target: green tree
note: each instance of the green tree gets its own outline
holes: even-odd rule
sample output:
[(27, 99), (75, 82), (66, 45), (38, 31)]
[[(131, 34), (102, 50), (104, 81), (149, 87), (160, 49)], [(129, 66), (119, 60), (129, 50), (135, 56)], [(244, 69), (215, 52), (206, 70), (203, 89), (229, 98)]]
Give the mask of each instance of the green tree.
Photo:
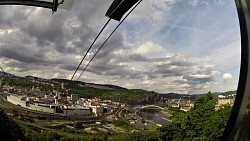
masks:
[(13, 116), (16, 117), (19, 115), (17, 110), (15, 109), (13, 109)]
[(77, 121), (73, 123), (73, 127), (77, 128), (81, 128), (82, 127), (82, 123), (81, 122), (77, 122)]
[(142, 118), (141, 121), (143, 123), (147, 122), (145, 120), (145, 119)]
[(46, 141), (49, 141), (60, 140), (61, 136), (57, 133), (55, 132), (48, 132), (46, 135)]
[(170, 125), (166, 125), (160, 128), (158, 128), (158, 132), (159, 130), (161, 134), (161, 139), (166, 140), (166, 139), (175, 141), (182, 140), (194, 140), (201, 141), (199, 140), (208, 141), (214, 141), (219, 140), (219, 139), (222, 134), (227, 123), (227, 121), (230, 115), (231, 109), (230, 105), (225, 105), (222, 107), (217, 111), (215, 111), (215, 103), (216, 103), (215, 99), (212, 95), (210, 91), (206, 96), (202, 96), (195, 99), (194, 108), (187, 112), (179, 112), (175, 113), (171, 119), (172, 119), (172, 123)]
[(112, 123), (113, 124), (116, 126), (122, 126), (126, 124), (123, 120), (118, 120), (120, 119), (116, 120), (113, 120)]
[(12, 119), (7, 116), (2, 109), (1, 111), (0, 109), (0, 127), (1, 141), (11, 141), (24, 140), (24, 133), (20, 126)]
[(99, 121), (102, 123), (100, 124), (107, 124), (108, 122), (108, 120), (107, 119), (103, 119)]
[(25, 140), (28, 141), (46, 141), (46, 135), (45, 134), (41, 134), (35, 133), (26, 132), (25, 135)]

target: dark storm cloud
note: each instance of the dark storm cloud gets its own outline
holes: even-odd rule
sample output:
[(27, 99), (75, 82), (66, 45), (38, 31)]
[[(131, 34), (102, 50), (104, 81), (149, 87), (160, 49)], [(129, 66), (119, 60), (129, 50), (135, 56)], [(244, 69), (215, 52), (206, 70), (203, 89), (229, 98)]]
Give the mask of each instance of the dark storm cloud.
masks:
[(28, 7), (22, 6), (11, 6), (1, 5), (0, 8), (0, 14), (1, 12), (0, 21), (0, 27), (13, 27), (16, 25), (14, 24), (18, 22), (19, 21), (23, 21), (21, 20), (28, 19), (26, 18), (30, 15), (29, 14), (27, 11), (28, 9), (33, 10), (35, 10), (35, 8)]
[(187, 73), (188, 70), (184, 68), (186, 67), (179, 67), (171, 68), (171, 66), (168, 66), (164, 67), (158, 67), (151, 70), (147, 72), (144, 73), (147, 74), (151, 79), (160, 77), (164, 78), (174, 76), (181, 76), (186, 73)]
[[(27, 63), (25, 63), (17, 61), (8, 61), (8, 59), (4, 59), (3, 58), (2, 63), (7, 66), (11, 66), (13, 68), (18, 68), (18, 70), (15, 70), (19, 72), (26, 71), (30, 69), (30, 65)], [(32, 69), (34, 69), (33, 67)]]
[(160, 64), (154, 64), (158, 67), (174, 66), (192, 66), (195, 64), (191, 61), (193, 61), (192, 59), (179, 55), (175, 54), (177, 55), (170, 56), (172, 57), (160, 58), (152, 59), (153, 62), (160, 62)]
[(206, 74), (210, 74), (214, 69), (214, 67), (212, 66), (198, 66), (194, 71), (196, 72), (194, 73), (203, 74), (201, 73)]
[(16, 71), (13, 73), (20, 72), (32, 71), (37, 70), (43, 70), (47, 68), (48, 66), (50, 67), (54, 67), (53, 65), (49, 64), (43, 64), (45, 63), (38, 64), (30, 63), (22, 62), (14, 60), (10, 60), (5, 58), (1, 60), (3, 62), (0, 62), (6, 66), (10, 67)]
[[(0, 11), (1, 15), (0, 22), (1, 20), (0, 27), (8, 24), (10, 28), (13, 27), (20, 29), (23, 34), (27, 34), (24, 36), (28, 36), (36, 39), (37, 47), (49, 46), (53, 46), (58, 52), (67, 53), (83, 53), (90, 44), (90, 42), (97, 34), (99, 27), (92, 26), (92, 22), (100, 21), (101, 22), (105, 20), (104, 11), (107, 7), (103, 6), (103, 3), (97, 0), (90, 1), (86, 1), (82, 2), (79, 1), (77, 5), (76, 4), (71, 12), (67, 11), (60, 10), (53, 15), (51, 15), (51, 11), (47, 9), (37, 9), (32, 7), (16, 6), (12, 7), (12, 6), (3, 7)], [(12, 9), (10, 13), (5, 11), (10, 11), (8, 8)], [(97, 12), (98, 17), (94, 16)], [(107, 0), (107, 4), (105, 3), (107, 5), (109, 4)]]
[[(46, 65), (50, 63), (54, 64), (58, 63), (62, 65), (70, 63), (73, 66), (61, 67), (64, 68), (72, 69), (74, 65), (77, 66), (78, 61), (72, 61), (73, 56), (79, 55), (83, 55), (91, 43), (93, 39), (97, 34), (100, 27), (102, 27), (95, 23), (101, 23), (107, 19), (104, 15), (104, 11), (108, 9), (107, 8), (111, 1), (108, 1), (104, 4), (98, 0), (94, 0), (90, 1), (78, 1), (71, 11), (58, 10), (54, 15), (51, 15), (51, 11), (47, 9), (37, 9), (33, 7), (17, 6), (1, 6), (0, 13), (1, 14), (0, 21), (0, 29), (17, 29), (13, 35), (4, 36), (4, 41), (11, 45), (8, 47), (0, 46), (0, 51), (1, 56), (11, 59), (19, 61), (25, 63), (36, 63), (40, 64), (43, 63)], [(51, 60), (49, 56), (44, 56), (48, 52), (54, 52), (63, 56), (66, 54), (72, 54), (71, 58), (61, 60), (57, 59)], [(120, 47), (119, 42), (117, 42), (121, 36), (115, 38), (115, 45)], [(107, 52), (103, 52), (103, 55), (107, 55), (110, 51), (108, 47)], [(10, 11), (12, 12), (5, 12)]]
[[(97, 0), (80, 2), (79, 0), (74, 6), (71, 12), (60, 10), (53, 15), (51, 15), (51, 11), (46, 9), (37, 9), (32, 7), (16, 6), (12, 7), (11, 5), (0, 10), (1, 15), (0, 22), (1, 20), (0, 27), (3, 27), (7, 25), (8, 28), (16, 28), (15, 35), (11, 35), (5, 36), (5, 42), (11, 44), (10, 47), (0, 47), (0, 53), (3, 57), (19, 61), (19, 68), (23, 67), (30, 68), (33, 64), (41, 66), (50, 66), (61, 69), (70, 70), (70, 71), (74, 70), (79, 62), (72, 58), (73, 56), (80, 55), (82, 56), (86, 51), (94, 37), (97, 35), (98, 31), (107, 19), (104, 14), (112, 1), (108, 0), (104, 3)], [(111, 59), (117, 57), (112, 52), (121, 48), (124, 48), (124, 38), (122, 34), (117, 31), (110, 39), (96, 57), (91, 65), (90, 71), (97, 74), (116, 75), (120, 75), (120, 77), (127, 77), (129, 76), (136, 77), (137, 73), (131, 73), (129, 69), (125, 66), (121, 66), (115, 62), (110, 62)], [(131, 54), (124, 57), (125, 60), (130, 61), (144, 61), (148, 59), (137, 54)], [(94, 53), (102, 43), (105, 36), (98, 41), (91, 52)], [(46, 54), (49, 52), (53, 52), (58, 58), (50, 59), (52, 58)], [(67, 59), (63, 59), (64, 54), (72, 54), (71, 58), (67, 57)], [(6, 14), (5, 14), (8, 8), (14, 9)], [(84, 64), (80, 69), (84, 68)], [(101, 62), (97, 60), (103, 60)], [(12, 67), (16, 66), (12, 64)]]
[(123, 60), (125, 62), (151, 62), (150, 58), (148, 58), (139, 54), (135, 53), (126, 54), (125, 53), (121, 53), (113, 55), (115, 59), (116, 58), (120, 60)]
[(77, 66), (68, 64), (64, 64), (62, 65), (58, 65), (58, 69), (62, 69), (72, 71), (76, 69), (76, 67)]
[(123, 77), (125, 77), (130, 74), (126, 67), (122, 66), (117, 65), (119, 64), (114, 64), (106, 62), (106, 60), (98, 60), (94, 62), (89, 67), (87, 71), (89, 71), (93, 73), (95, 73), (99, 75), (109, 75), (111, 76), (116, 75), (122, 78)]
[(185, 73), (186, 73), (184, 68), (179, 68), (169, 69), (165, 68), (167, 69), (162, 69), (158, 71), (155, 71), (159, 74), (162, 74), (163, 77), (178, 76), (180, 76), (184, 74)]
[(210, 82), (214, 80), (214, 77), (211, 75), (189, 75), (187, 74), (183, 76), (183, 79), (186, 79), (189, 83), (202, 84), (208, 82)]
[(211, 74), (207, 75), (201, 74), (194, 74), (190, 73), (192, 74), (185, 74), (178, 79), (176, 79), (172, 81), (171, 80), (171, 84), (182, 87), (183, 88), (190, 88), (198, 90), (200, 89), (204, 89), (207, 85), (208, 84), (212, 82), (215, 82), (215, 79), (213, 75)]
[(192, 62), (192, 59), (177, 55), (175, 55), (171, 57), (155, 58), (149, 59), (149, 62), (154, 65), (153, 66), (150, 70), (151, 71), (146, 72), (146, 73), (151, 79), (156, 78), (160, 76), (164, 78), (174, 76), (181, 76), (188, 73), (190, 73), (195, 70), (193, 70), (192, 66), (197, 65)]
[[(112, 52), (118, 49), (124, 48), (125, 45), (123, 44), (124, 38), (123, 34), (119, 32), (114, 33), (111, 37), (106, 43), (100, 51), (96, 57), (97, 58), (101, 59), (102, 58), (107, 57), (105, 56), (111, 55)], [(94, 47), (94, 52), (96, 52), (103, 43), (103, 41), (102, 43), (101, 41), (97, 43)]]
[(101, 25), (103, 25), (105, 21), (109, 20), (105, 16), (105, 14), (110, 5), (113, 1), (114, 0), (106, 0), (102, 1), (98, 0), (90, 0), (92, 1), (87, 0), (81, 1), (83, 0), (79, 0), (77, 1), (76, 1), (71, 11), (75, 14), (80, 21), (82, 21), (83, 26), (88, 25), (94, 25), (99, 24), (99, 28), (101, 29)]
[(35, 21), (33, 19), (34, 16), (28, 18), (27, 24), (20, 25), (22, 32), (27, 34), (31, 37), (36, 38), (37, 47), (49, 46), (49, 45), (53, 47), (56, 51), (63, 53), (73, 53), (71, 54), (80, 53), (85, 50), (86, 50), (87, 46), (89, 46), (90, 42), (89, 42), (93, 37), (94, 36), (96, 31), (88, 26), (82, 26), (81, 21), (77, 20), (79, 27), (72, 27), (73, 22), (75, 22), (75, 21), (71, 19), (70, 15), (64, 14), (63, 15), (64, 12), (58, 14), (53, 16), (48, 17), (47, 13), (42, 11), (38, 11), (36, 16), (41, 17)]
[(183, 78), (179, 79), (173, 80), (174, 83), (183, 84), (187, 83), (187, 80), (185, 79), (181, 79)]
[(41, 54), (37, 52), (31, 52), (33, 51), (26, 48), (24, 48), (17, 46), (13, 46), (13, 44), (10, 48), (10, 46), (6, 46), (5, 48), (0, 48), (0, 56), (4, 56), (3, 57), (15, 60), (26, 63), (35, 63), (40, 62), (38, 63), (45, 62), (43, 59), (44, 59), (44, 56)]
[(139, 54), (132, 54), (127, 57), (128, 59), (128, 61), (143, 62), (147, 62), (151, 60), (150, 59), (146, 57)]
[[(67, 77), (67, 75), (72, 74), (91, 43), (102, 27), (107, 20), (104, 14), (113, 0), (106, 0), (106, 2), (98, 0), (91, 0), (80, 1), (76, 1), (71, 11), (58, 10), (54, 15), (51, 15), (51, 11), (47, 9), (38, 9), (31, 7), (14, 6), (14, 7), (0, 8), (0, 29), (15, 29), (14, 33), (7, 34), (2, 39), (6, 43), (0, 46), (0, 59), (4, 57), (4, 60), (10, 60), (3, 64), (9, 67), (17, 68), (17, 71), (31, 71), (36, 72), (43, 71), (52, 75), (56, 72), (60, 72), (60, 76)], [(209, 82), (213, 80), (212, 76), (208, 77), (198, 77), (190, 74), (195, 74), (199, 75), (204, 74), (210, 75), (214, 67), (205, 67), (194, 61), (196, 59), (178, 55), (174, 55), (170, 57), (152, 58), (136, 50), (139, 46), (127, 45), (125, 39), (124, 34), (118, 29), (94, 59), (86, 71), (94, 74), (93, 76), (106, 76), (110, 78), (128, 80), (129, 83), (134, 80), (141, 84), (145, 77), (149, 79), (163, 79), (173, 77), (181, 77), (182, 75), (183, 80), (172, 82), (176, 84), (185, 84), (204, 83)], [(87, 58), (88, 61), (97, 50), (113, 28), (113, 26), (108, 26), (91, 50)], [(79, 70), (79, 74), (86, 65), (85, 60)], [(88, 80), (99, 81), (99, 78), (88, 78)]]

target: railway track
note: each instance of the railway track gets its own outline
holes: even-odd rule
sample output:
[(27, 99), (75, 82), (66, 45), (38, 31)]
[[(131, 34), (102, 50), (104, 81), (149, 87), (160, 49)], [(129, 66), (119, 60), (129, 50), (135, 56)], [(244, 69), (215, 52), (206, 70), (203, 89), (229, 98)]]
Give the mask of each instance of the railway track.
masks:
[(135, 130), (141, 131), (145, 130), (137, 126), (133, 125), (130, 124), (128, 120), (127, 122), (127, 119), (124, 118), (124, 114), (126, 113), (124, 113), (126, 109), (123, 107), (124, 108), (120, 108), (120, 109), (116, 111), (115, 116), (117, 118), (123, 121), (131, 128)]

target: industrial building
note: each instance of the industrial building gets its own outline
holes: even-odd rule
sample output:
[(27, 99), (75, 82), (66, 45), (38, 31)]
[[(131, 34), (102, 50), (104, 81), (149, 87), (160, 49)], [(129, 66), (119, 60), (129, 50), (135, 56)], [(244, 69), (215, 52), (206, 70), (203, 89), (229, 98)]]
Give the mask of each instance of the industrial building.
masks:
[(22, 96), (19, 96), (17, 95), (12, 94), (7, 96), (7, 101), (19, 106), (32, 110), (34, 110), (43, 112), (52, 113), (56, 113), (56, 107), (52, 105), (47, 104), (43, 104), (34, 102), (30, 102), (30, 100)]
[(75, 105), (77, 106), (64, 106), (63, 114), (64, 113), (66, 115), (70, 115), (85, 116), (90, 116), (92, 115), (92, 111), (91, 108), (87, 107), (82, 107), (84, 106)]

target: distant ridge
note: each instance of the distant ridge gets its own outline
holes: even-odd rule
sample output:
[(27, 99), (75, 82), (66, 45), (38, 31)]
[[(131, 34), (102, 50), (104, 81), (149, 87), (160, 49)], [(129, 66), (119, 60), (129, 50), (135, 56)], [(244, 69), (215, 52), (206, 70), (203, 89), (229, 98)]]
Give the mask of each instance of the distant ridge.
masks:
[[(203, 96), (207, 94), (208, 93), (200, 94), (185, 94), (171, 93), (166, 93), (164, 94), (160, 94), (161, 97), (166, 98), (171, 98), (176, 99), (183, 98), (194, 99), (200, 96)], [(211, 94), (214, 95), (216, 97), (220, 94), (222, 93), (220, 92), (215, 92)]]
[[(128, 89), (119, 86), (108, 84), (100, 84), (90, 83), (79, 81), (72, 81), (72, 83), (71, 84), (79, 86), (94, 87), (92, 88), (102, 89), (106, 89), (121, 90), (126, 90)], [(66, 79), (57, 78), (47, 79), (42, 78), (38, 77), (30, 76), (25, 76), (25, 78), (38, 81), (48, 82), (53, 83), (57, 83), (62, 84), (60, 83), (65, 83), (65, 85), (69, 84), (70, 80)]]
[[(77, 85), (82, 85), (92, 87), (101, 88), (101, 87), (105, 89), (105, 88), (110, 89), (117, 89), (115, 90), (121, 89), (126, 90), (128, 89), (119, 86), (108, 84), (100, 84), (90, 83), (79, 81), (72, 81), (72, 84)], [(55, 82), (63, 83), (67, 84), (71, 81), (67, 79), (53, 78), (51, 79), (50, 80), (50, 81)]]
[[(44, 82), (57, 83), (63, 83), (67, 84), (71, 81), (67, 79), (58, 78), (46, 79), (34, 76), (30, 76), (30, 75), (24, 77), (16, 76), (10, 73), (6, 72), (5, 73), (1, 71), (0, 72), (0, 76), (17, 77), (24, 78), (32, 80), (40, 81)], [(73, 81), (71, 82), (75, 85), (81, 85), (89, 87), (91, 87), (99, 89), (105, 89), (122, 90), (127, 90), (129, 89), (120, 86), (109, 84), (100, 84), (90, 83), (79, 81)], [(202, 96), (207, 94), (208, 93), (200, 94), (187, 94), (169, 93), (163, 93), (158, 95), (162, 96), (160, 97), (167, 98), (174, 98), (178, 99), (182, 97), (183, 98), (194, 99), (197, 97)], [(222, 95), (229, 95), (237, 92), (236, 91), (235, 89), (234, 91), (220, 92), (213, 92), (212, 94), (216, 97), (221, 94)]]
[[(99, 89), (105, 89), (122, 90), (126, 90), (128, 89), (120, 86), (109, 84), (100, 84), (90, 83), (79, 81), (72, 81), (72, 84), (76, 85), (80, 85), (84, 86), (91, 87)], [(57, 78), (47, 79), (34, 76), (28, 75), (29, 76), (21, 77), (19, 78), (25, 78), (30, 80), (34, 80), (43, 82), (58, 83), (62, 83), (62, 82), (66, 84), (67, 84), (71, 81), (67, 79)], [(19, 77), (9, 73), (0, 71), (0, 76), (4, 76)]]
[(0, 71), (0, 76), (14, 76), (14, 75), (6, 72)]

